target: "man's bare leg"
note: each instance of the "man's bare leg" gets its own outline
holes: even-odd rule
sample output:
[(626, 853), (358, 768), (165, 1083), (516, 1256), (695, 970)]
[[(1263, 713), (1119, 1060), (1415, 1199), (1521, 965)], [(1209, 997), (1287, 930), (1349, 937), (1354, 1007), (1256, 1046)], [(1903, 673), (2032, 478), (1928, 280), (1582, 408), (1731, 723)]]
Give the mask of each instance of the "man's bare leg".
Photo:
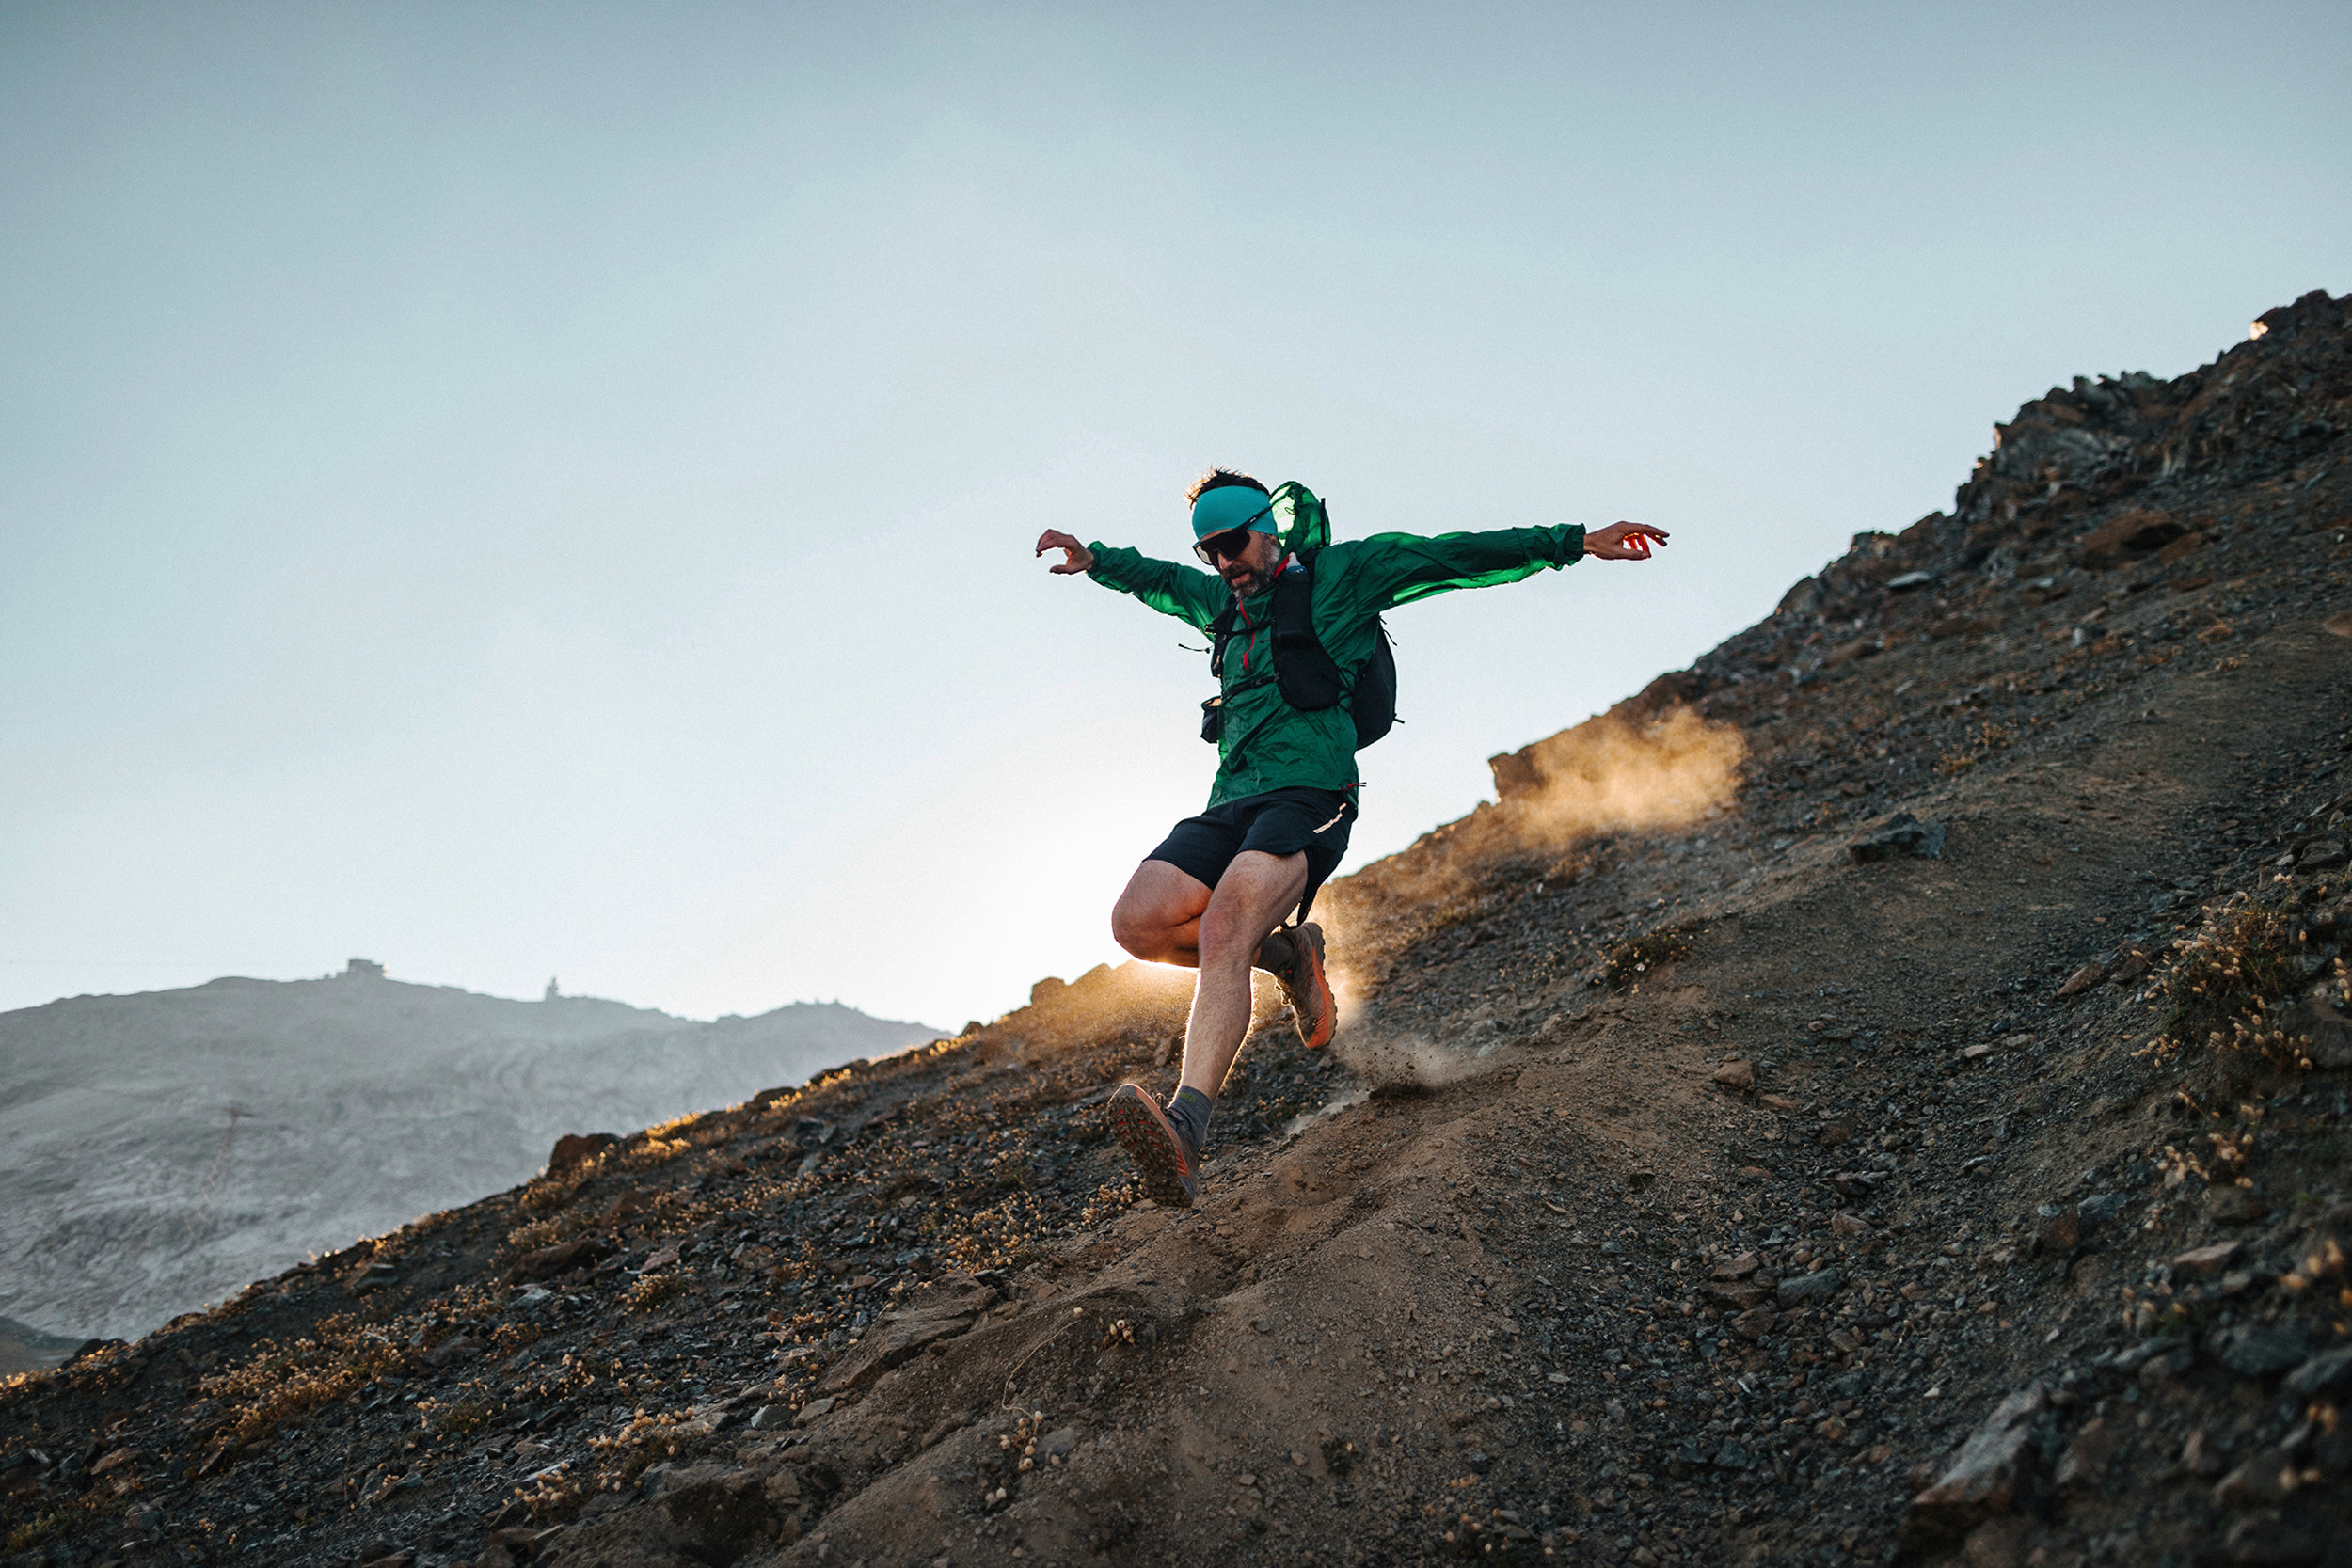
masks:
[(1107, 1107), (1113, 1129), (1136, 1163), (1147, 1194), (1159, 1200), (1187, 1206), (1197, 1193), (1197, 1158), (1207, 1134), (1216, 1097), (1248, 1032), (1252, 1011), (1250, 968), (1269, 962), (1268, 946), (1279, 942), (1281, 963), (1290, 963), (1293, 946), (1273, 928), (1305, 894), (1309, 869), (1303, 850), (1284, 857), (1247, 850), (1231, 862), (1214, 890), (1165, 862), (1145, 862), (1114, 910), (1114, 931), (1126, 950), (1147, 960), (1191, 965), (1200, 971), (1187, 1028), (1180, 1087), (1165, 1110), (1138, 1085), (1121, 1085)]
[(1307, 855), (1302, 851), (1280, 857), (1258, 851), (1243, 851), (1230, 863), (1195, 925), (1199, 978), (1187, 1025), (1180, 1088), (1194, 1088), (1214, 1101), (1249, 1028), (1252, 1007), (1250, 973), (1269, 934), (1304, 895), (1308, 876)]

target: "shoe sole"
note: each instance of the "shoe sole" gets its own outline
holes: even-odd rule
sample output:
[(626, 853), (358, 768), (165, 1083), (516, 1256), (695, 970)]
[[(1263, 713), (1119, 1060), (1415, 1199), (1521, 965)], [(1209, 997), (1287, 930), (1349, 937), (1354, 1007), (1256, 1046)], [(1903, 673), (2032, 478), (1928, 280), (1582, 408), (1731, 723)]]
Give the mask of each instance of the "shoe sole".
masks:
[(1304, 923), (1292, 932), (1293, 942), (1305, 956), (1313, 995), (1320, 1001), (1319, 1026), (1311, 1034), (1306, 1018), (1294, 998), (1293, 1010), (1302, 1045), (1311, 1052), (1327, 1047), (1335, 1033), (1336, 1005), (1328, 987), (1325, 972), (1323, 937), (1319, 927), (1312, 923)]
[(1133, 1085), (1122, 1085), (1108, 1103), (1113, 1132), (1127, 1150), (1140, 1173), (1145, 1195), (1161, 1203), (1176, 1207), (1190, 1207), (1197, 1193), (1197, 1175), (1188, 1187), (1180, 1136), (1150, 1097)]

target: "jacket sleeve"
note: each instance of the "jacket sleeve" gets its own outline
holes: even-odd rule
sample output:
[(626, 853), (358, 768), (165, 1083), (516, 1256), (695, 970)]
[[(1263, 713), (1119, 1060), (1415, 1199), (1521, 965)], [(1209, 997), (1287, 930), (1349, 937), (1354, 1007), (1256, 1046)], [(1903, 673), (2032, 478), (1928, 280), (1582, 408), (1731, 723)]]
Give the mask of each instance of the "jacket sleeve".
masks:
[(1132, 594), (1150, 607), (1179, 619), (1200, 630), (1207, 627), (1230, 598), (1230, 591), (1221, 578), (1193, 567), (1146, 557), (1132, 548), (1106, 546), (1098, 542), (1088, 546), (1096, 559), (1086, 574), (1104, 586)]
[(1373, 613), (1438, 593), (1515, 582), (1546, 569), (1563, 568), (1582, 558), (1585, 529), (1577, 525), (1557, 525), (1424, 536), (1391, 532), (1334, 546), (1324, 551), (1324, 560), (1339, 569), (1343, 581), (1333, 584), (1352, 606)]

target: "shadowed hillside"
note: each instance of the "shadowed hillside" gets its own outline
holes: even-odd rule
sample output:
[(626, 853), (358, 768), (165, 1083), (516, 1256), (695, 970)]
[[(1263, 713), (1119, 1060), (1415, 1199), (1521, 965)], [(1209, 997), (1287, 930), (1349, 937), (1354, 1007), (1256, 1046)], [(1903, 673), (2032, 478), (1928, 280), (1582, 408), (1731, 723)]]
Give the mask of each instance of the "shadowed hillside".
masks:
[(1856, 541), (1764, 621), (1599, 718), (1495, 761), (1499, 800), (1328, 890), (1347, 994), (1336, 1049), (1300, 1052), (1271, 993), (1221, 1104), (1200, 1205), (1175, 1212), (1139, 1201), (1098, 1104), (1123, 1077), (1168, 1089), (1188, 977), (1132, 965), (1038, 986), (1030, 1006), (968, 1035), (564, 1155), (528, 1183), (264, 1280), (220, 1307), (0, 1395), (0, 1471), (21, 1561), (600, 1564), (1665, 1563), (2276, 1564), (2344, 1561), (2352, 1350), (2347, 836), (2352, 761), (2352, 330), (2344, 304), (2314, 293), (2190, 376), (2084, 379), (2025, 406), (1946, 513)]
[(584, 1128), (626, 1129), (741, 1100), (768, 1083), (934, 1037), (924, 1026), (876, 1020), (834, 1005), (798, 1004), (757, 1017), (704, 1024), (608, 1001), (566, 996), (525, 1003), (361, 974), (304, 983), (227, 978), (187, 990), (125, 996), (84, 996), (0, 1015), (0, 1312), (72, 1338), (133, 1335), (233, 1292), (253, 1277), (528, 1178), (559, 1132)]

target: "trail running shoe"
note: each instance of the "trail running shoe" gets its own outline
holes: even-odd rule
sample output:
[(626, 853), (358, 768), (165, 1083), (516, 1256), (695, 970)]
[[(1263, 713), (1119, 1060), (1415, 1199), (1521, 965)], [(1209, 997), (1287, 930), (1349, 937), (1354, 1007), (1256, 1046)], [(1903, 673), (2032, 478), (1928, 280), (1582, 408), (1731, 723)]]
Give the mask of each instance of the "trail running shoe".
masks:
[(1292, 966), (1277, 976), (1291, 1005), (1299, 1037), (1307, 1050), (1321, 1050), (1329, 1043), (1336, 1026), (1336, 1006), (1325, 973), (1325, 942), (1319, 926), (1309, 921), (1288, 931), (1295, 957)]
[(1173, 1207), (1190, 1207), (1198, 1195), (1198, 1169), (1196, 1158), (1172, 1122), (1148, 1092), (1132, 1083), (1120, 1085), (1108, 1102), (1113, 1131), (1138, 1166), (1146, 1196)]

